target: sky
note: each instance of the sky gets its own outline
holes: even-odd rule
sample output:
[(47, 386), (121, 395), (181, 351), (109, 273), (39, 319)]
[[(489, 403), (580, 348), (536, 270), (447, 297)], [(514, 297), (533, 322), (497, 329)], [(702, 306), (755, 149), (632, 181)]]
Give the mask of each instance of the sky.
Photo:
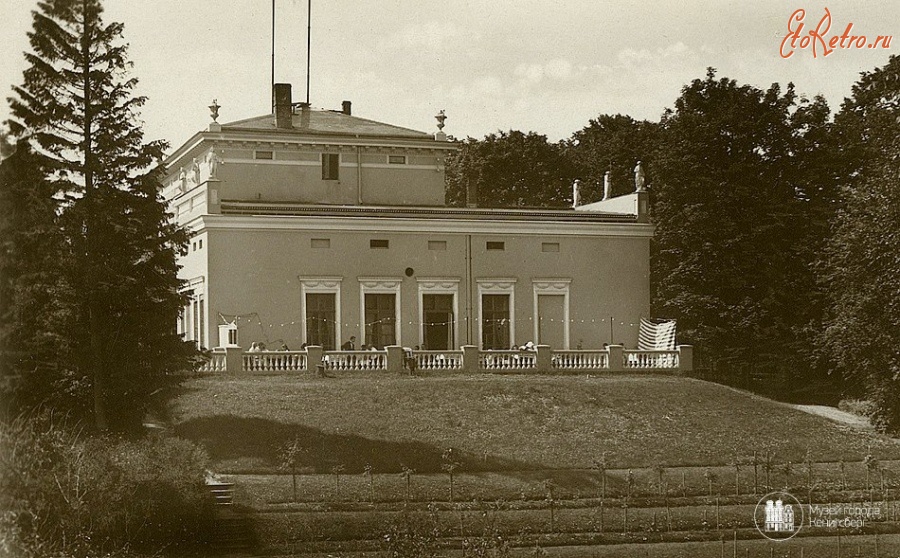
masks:
[[(312, 0), (310, 101), (313, 107), (339, 109), (343, 100), (351, 100), (354, 115), (423, 131), (437, 131), (434, 117), (440, 109), (447, 114), (445, 131), (457, 138), (478, 137), (501, 130), (536, 131), (554, 141), (569, 137), (600, 114), (626, 114), (638, 119), (657, 120), (691, 80), (705, 77), (707, 67), (717, 68), (718, 75), (762, 88), (793, 82), (798, 93), (811, 97), (821, 93), (836, 111), (861, 73), (884, 65), (900, 48), (900, 3), (895, 0), (833, 0), (825, 3), (775, 0), (639, 1), (555, 0)], [(222, 123), (270, 113), (272, 0), (105, 0), (105, 21), (122, 21), (139, 93), (149, 98), (141, 113), (147, 139), (165, 139), (173, 150), (211, 122), (207, 106), (216, 98)], [(276, 0), (275, 81), (292, 83), (295, 102), (306, 99), (307, 0)], [(21, 84), (35, 0), (0, 0), (0, 16), (7, 30), (0, 37), (0, 86), (8, 98), (13, 84)], [(869, 44), (878, 36), (894, 36), (889, 48), (837, 48), (824, 57), (820, 44), (814, 57), (811, 46), (781, 49), (786, 35), (802, 23), (801, 39), (824, 19), (828, 8), (831, 28), (823, 34), (825, 42), (852, 25), (851, 35), (865, 35)], [(9, 117), (7, 103), (1, 103), (0, 120)], [(803, 19), (791, 15), (804, 9)]]

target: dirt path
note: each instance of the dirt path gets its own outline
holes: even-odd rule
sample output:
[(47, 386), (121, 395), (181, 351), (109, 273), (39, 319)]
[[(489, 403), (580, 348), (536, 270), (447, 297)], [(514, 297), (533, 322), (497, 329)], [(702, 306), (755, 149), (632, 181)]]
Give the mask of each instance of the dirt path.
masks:
[(863, 430), (874, 430), (868, 419), (851, 413), (840, 410), (834, 407), (822, 405), (790, 405), (792, 408), (815, 415), (820, 416), (839, 423)]

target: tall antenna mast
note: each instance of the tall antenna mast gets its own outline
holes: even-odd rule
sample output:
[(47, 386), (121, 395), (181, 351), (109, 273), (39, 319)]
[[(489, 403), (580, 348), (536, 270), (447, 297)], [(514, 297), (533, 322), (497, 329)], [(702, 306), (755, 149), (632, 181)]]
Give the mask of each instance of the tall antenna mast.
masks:
[(311, 56), (310, 52), (311, 44), (311, 0), (308, 0), (308, 20), (307, 55), (307, 69), (306, 92), (306, 103), (308, 107), (310, 103), (310, 60)]
[(275, 94), (274, 90), (275, 80), (275, 0), (272, 0), (271, 33), (271, 96), (272, 112), (274, 115), (275, 109)]

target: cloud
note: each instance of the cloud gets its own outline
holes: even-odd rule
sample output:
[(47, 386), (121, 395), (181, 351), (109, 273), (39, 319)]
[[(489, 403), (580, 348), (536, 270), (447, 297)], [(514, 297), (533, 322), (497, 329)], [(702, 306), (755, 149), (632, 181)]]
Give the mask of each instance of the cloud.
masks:
[(665, 64), (671, 64), (671, 59), (678, 58), (684, 58), (693, 54), (690, 48), (681, 40), (673, 44), (658, 48), (653, 51), (645, 48), (639, 50), (628, 48), (624, 49), (618, 53), (616, 57), (620, 64), (627, 68), (631, 68), (648, 65), (666, 60)]
[(560, 59), (556, 59), (549, 62), (545, 65), (545, 73), (551, 78), (559, 80), (565, 80), (572, 77), (572, 64), (566, 60)]
[(475, 79), (471, 88), (476, 95), (485, 95), (498, 96), (503, 93), (504, 89), (502, 81), (498, 78), (494, 76), (483, 76)]
[(653, 55), (646, 49), (637, 50), (629, 48), (626, 48), (618, 53), (616, 57), (620, 64), (629, 67), (640, 65), (653, 59)]
[(538, 84), (542, 79), (544, 75), (544, 69), (542, 65), (538, 64), (523, 64), (518, 65), (514, 70), (514, 74), (522, 78), (526, 82)]
[(689, 53), (689, 47), (682, 42), (680, 41), (664, 48), (658, 49), (658, 53), (664, 58), (676, 56), (681, 56)]
[(553, 59), (544, 64), (532, 63), (528, 64), (524, 63), (517, 65), (513, 72), (515, 76), (521, 78), (519, 84), (523, 86), (537, 85), (546, 79), (553, 81), (566, 81), (583, 72), (583, 68), (575, 69), (570, 61), (563, 59)]
[(439, 51), (447, 48), (465, 36), (467, 40), (478, 39), (454, 24), (440, 23), (433, 21), (426, 21), (420, 23), (410, 24), (392, 34), (380, 38), (377, 42), (377, 49), (382, 50), (414, 50)]

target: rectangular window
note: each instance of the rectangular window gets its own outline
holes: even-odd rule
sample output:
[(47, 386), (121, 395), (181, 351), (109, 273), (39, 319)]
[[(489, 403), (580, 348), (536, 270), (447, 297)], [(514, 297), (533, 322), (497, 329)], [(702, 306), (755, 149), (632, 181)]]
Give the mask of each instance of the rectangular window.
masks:
[(407, 164), (407, 157), (404, 155), (388, 155), (388, 164), (396, 164), (403, 165)]
[(198, 242), (198, 249), (202, 249), (203, 247), (203, 241), (201, 238)]
[(272, 160), (274, 157), (274, 153), (271, 151), (254, 151), (254, 158), (260, 160)]
[(447, 251), (447, 241), (428, 241), (428, 250), (436, 250)]
[(335, 293), (306, 293), (306, 341), (309, 345), (320, 346), (325, 350), (335, 350), (336, 298)]
[(396, 316), (395, 312), (396, 294), (376, 294), (365, 294), (365, 320), (366, 342), (380, 350), (387, 346), (396, 344), (395, 329), (395, 322)]
[(505, 242), (489, 241), (486, 244), (487, 250), (492, 250), (501, 251), (505, 250)]
[(560, 252), (560, 244), (557, 242), (542, 242), (542, 252)]
[(424, 350), (450, 350), (454, 345), (453, 333), (454, 327), (453, 294), (423, 294), (422, 298), (423, 310), (423, 334)]
[(389, 248), (389, 241), (385, 239), (370, 239), (370, 248), (375, 249), (385, 249)]
[(311, 238), (311, 248), (326, 249), (330, 248), (330, 238)]
[(322, 153), (322, 180), (339, 180), (339, 169), (340, 155), (331, 153)]
[(483, 320), (482, 329), (482, 345), (484, 349), (502, 350), (510, 348), (510, 297), (506, 294), (482, 294), (482, 316)]

